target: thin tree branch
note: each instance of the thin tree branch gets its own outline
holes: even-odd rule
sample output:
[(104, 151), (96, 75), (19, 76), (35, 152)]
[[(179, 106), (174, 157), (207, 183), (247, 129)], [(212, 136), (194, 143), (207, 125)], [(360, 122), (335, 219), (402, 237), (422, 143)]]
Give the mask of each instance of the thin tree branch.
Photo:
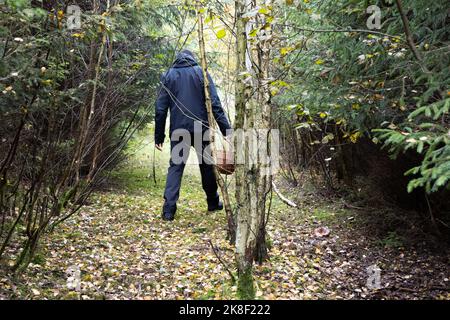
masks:
[(289, 206), (296, 208), (298, 207), (298, 205), (292, 201), (287, 198), (283, 195), (281, 193), (278, 189), (274, 182), (272, 180), (272, 184), (273, 190), (282, 201), (283, 202)]
[(218, 253), (216, 248), (214, 246), (211, 240), (208, 241), (211, 247), (213, 252), (219, 261), (224, 267), (229, 274), (231, 278), (233, 283), (237, 282), (233, 274), (227, 264), (223, 261)]
[(402, 20), (404, 26), (404, 30), (406, 37), (408, 45), (412, 52), (415, 57), (420, 64), (421, 68), (427, 73), (430, 73), (429, 69), (425, 66), (423, 62), (423, 58), (420, 52), (421, 51), (418, 51), (414, 42), (412, 34), (410, 29), (409, 22), (408, 18), (407, 18), (403, 8), (402, 1), (400, 0), (396, 0), (397, 7)]

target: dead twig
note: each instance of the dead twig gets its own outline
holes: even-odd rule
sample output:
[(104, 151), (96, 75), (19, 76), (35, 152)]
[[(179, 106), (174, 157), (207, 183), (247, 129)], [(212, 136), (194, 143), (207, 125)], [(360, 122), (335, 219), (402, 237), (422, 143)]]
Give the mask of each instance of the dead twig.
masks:
[(298, 207), (298, 205), (292, 201), (288, 199), (283, 195), (281, 193), (278, 189), (273, 181), (272, 180), (272, 184), (273, 190), (282, 201), (283, 202), (289, 206), (296, 208)]
[(209, 240), (208, 243), (209, 243), (211, 247), (213, 252), (218, 260), (224, 267), (230, 276), (232, 280), (233, 284), (236, 283), (236, 280), (228, 265), (222, 260), (217, 250), (213, 244), (211, 240)]
[(366, 208), (356, 206), (349, 204), (342, 200), (343, 207), (347, 209), (362, 210), (366, 210)]

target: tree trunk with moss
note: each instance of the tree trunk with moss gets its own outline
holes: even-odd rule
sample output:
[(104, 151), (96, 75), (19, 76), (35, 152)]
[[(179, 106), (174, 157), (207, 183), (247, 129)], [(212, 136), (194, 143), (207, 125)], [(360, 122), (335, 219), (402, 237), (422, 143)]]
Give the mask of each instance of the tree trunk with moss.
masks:
[[(270, 192), (271, 180), (259, 151), (263, 148), (269, 150), (269, 146), (261, 144), (266, 142), (270, 126), (270, 95), (269, 88), (270, 40), (271, 36), (270, 25), (266, 19), (266, 15), (261, 13), (253, 15), (245, 14), (254, 11), (257, 6), (271, 10), (265, 1), (236, 0), (237, 56), (236, 109), (236, 118), (235, 125), (237, 133), (235, 137), (235, 150), (242, 152), (236, 155), (236, 189), (237, 211), (236, 256), (238, 275), (238, 294), (240, 299), (253, 299), (255, 294), (252, 272), (253, 261), (263, 262), (267, 257), (266, 234), (265, 229), (267, 221), (267, 209), (266, 204), (267, 196)], [(257, 36), (252, 38), (248, 35), (256, 28), (260, 29)], [(269, 24), (268, 28), (261, 27)]]

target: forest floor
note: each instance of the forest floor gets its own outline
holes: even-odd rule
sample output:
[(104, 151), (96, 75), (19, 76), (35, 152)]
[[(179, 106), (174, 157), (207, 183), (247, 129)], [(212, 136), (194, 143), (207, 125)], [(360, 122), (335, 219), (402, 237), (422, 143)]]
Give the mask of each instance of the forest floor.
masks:
[[(43, 241), (40, 250), (27, 270), (19, 275), (0, 274), (0, 299), (235, 299), (237, 287), (231, 282), (228, 270), (234, 273), (233, 247), (226, 241), (225, 212), (207, 213), (197, 167), (186, 166), (176, 220), (172, 222), (163, 222), (160, 217), (168, 151), (157, 155), (157, 184), (152, 180), (150, 159), (144, 154), (153, 154), (148, 148), (140, 151), (140, 156), (113, 174), (108, 187), (96, 193), (78, 215), (47, 236)], [(425, 243), (411, 246), (407, 245), (393, 232), (380, 239), (368, 231), (360, 209), (350, 208), (338, 199), (319, 196), (316, 192), (304, 190), (299, 198), (283, 181), (279, 181), (280, 189), (299, 204), (299, 209), (288, 207), (273, 194), (272, 211), (268, 228), (270, 251), (270, 260), (254, 269), (258, 299), (449, 299), (449, 251), (434, 250)], [(380, 288), (371, 289), (366, 286), (370, 275), (366, 268), (375, 265), (381, 269)], [(81, 286), (77, 289), (71, 288), (70, 268), (78, 268), (81, 272)], [(321, 226), (329, 228), (329, 236), (319, 237), (314, 231)]]

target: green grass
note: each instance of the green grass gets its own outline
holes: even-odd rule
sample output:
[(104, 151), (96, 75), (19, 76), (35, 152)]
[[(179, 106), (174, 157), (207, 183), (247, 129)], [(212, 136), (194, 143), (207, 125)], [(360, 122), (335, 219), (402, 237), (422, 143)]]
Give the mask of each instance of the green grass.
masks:
[(340, 221), (352, 215), (353, 213), (349, 210), (342, 209), (338, 207), (322, 205), (322, 206), (316, 208), (312, 210), (312, 212), (309, 216), (311, 220), (316, 221), (323, 223), (335, 223)]
[(394, 231), (390, 231), (392, 232), (388, 232), (387, 236), (382, 239), (378, 240), (377, 242), (380, 246), (392, 248), (398, 248), (403, 246), (403, 239)]
[(327, 210), (320, 209), (316, 209), (313, 211), (312, 218), (314, 219), (322, 222), (326, 221), (331, 220), (333, 219), (335, 215), (334, 212), (327, 211)]
[(209, 230), (207, 229), (209, 228), (203, 227), (198, 227), (196, 228), (195, 228), (191, 231), (194, 233), (204, 233)]
[(46, 255), (42, 252), (37, 252), (34, 256), (31, 262), (34, 264), (40, 265), (44, 265), (46, 260)]

